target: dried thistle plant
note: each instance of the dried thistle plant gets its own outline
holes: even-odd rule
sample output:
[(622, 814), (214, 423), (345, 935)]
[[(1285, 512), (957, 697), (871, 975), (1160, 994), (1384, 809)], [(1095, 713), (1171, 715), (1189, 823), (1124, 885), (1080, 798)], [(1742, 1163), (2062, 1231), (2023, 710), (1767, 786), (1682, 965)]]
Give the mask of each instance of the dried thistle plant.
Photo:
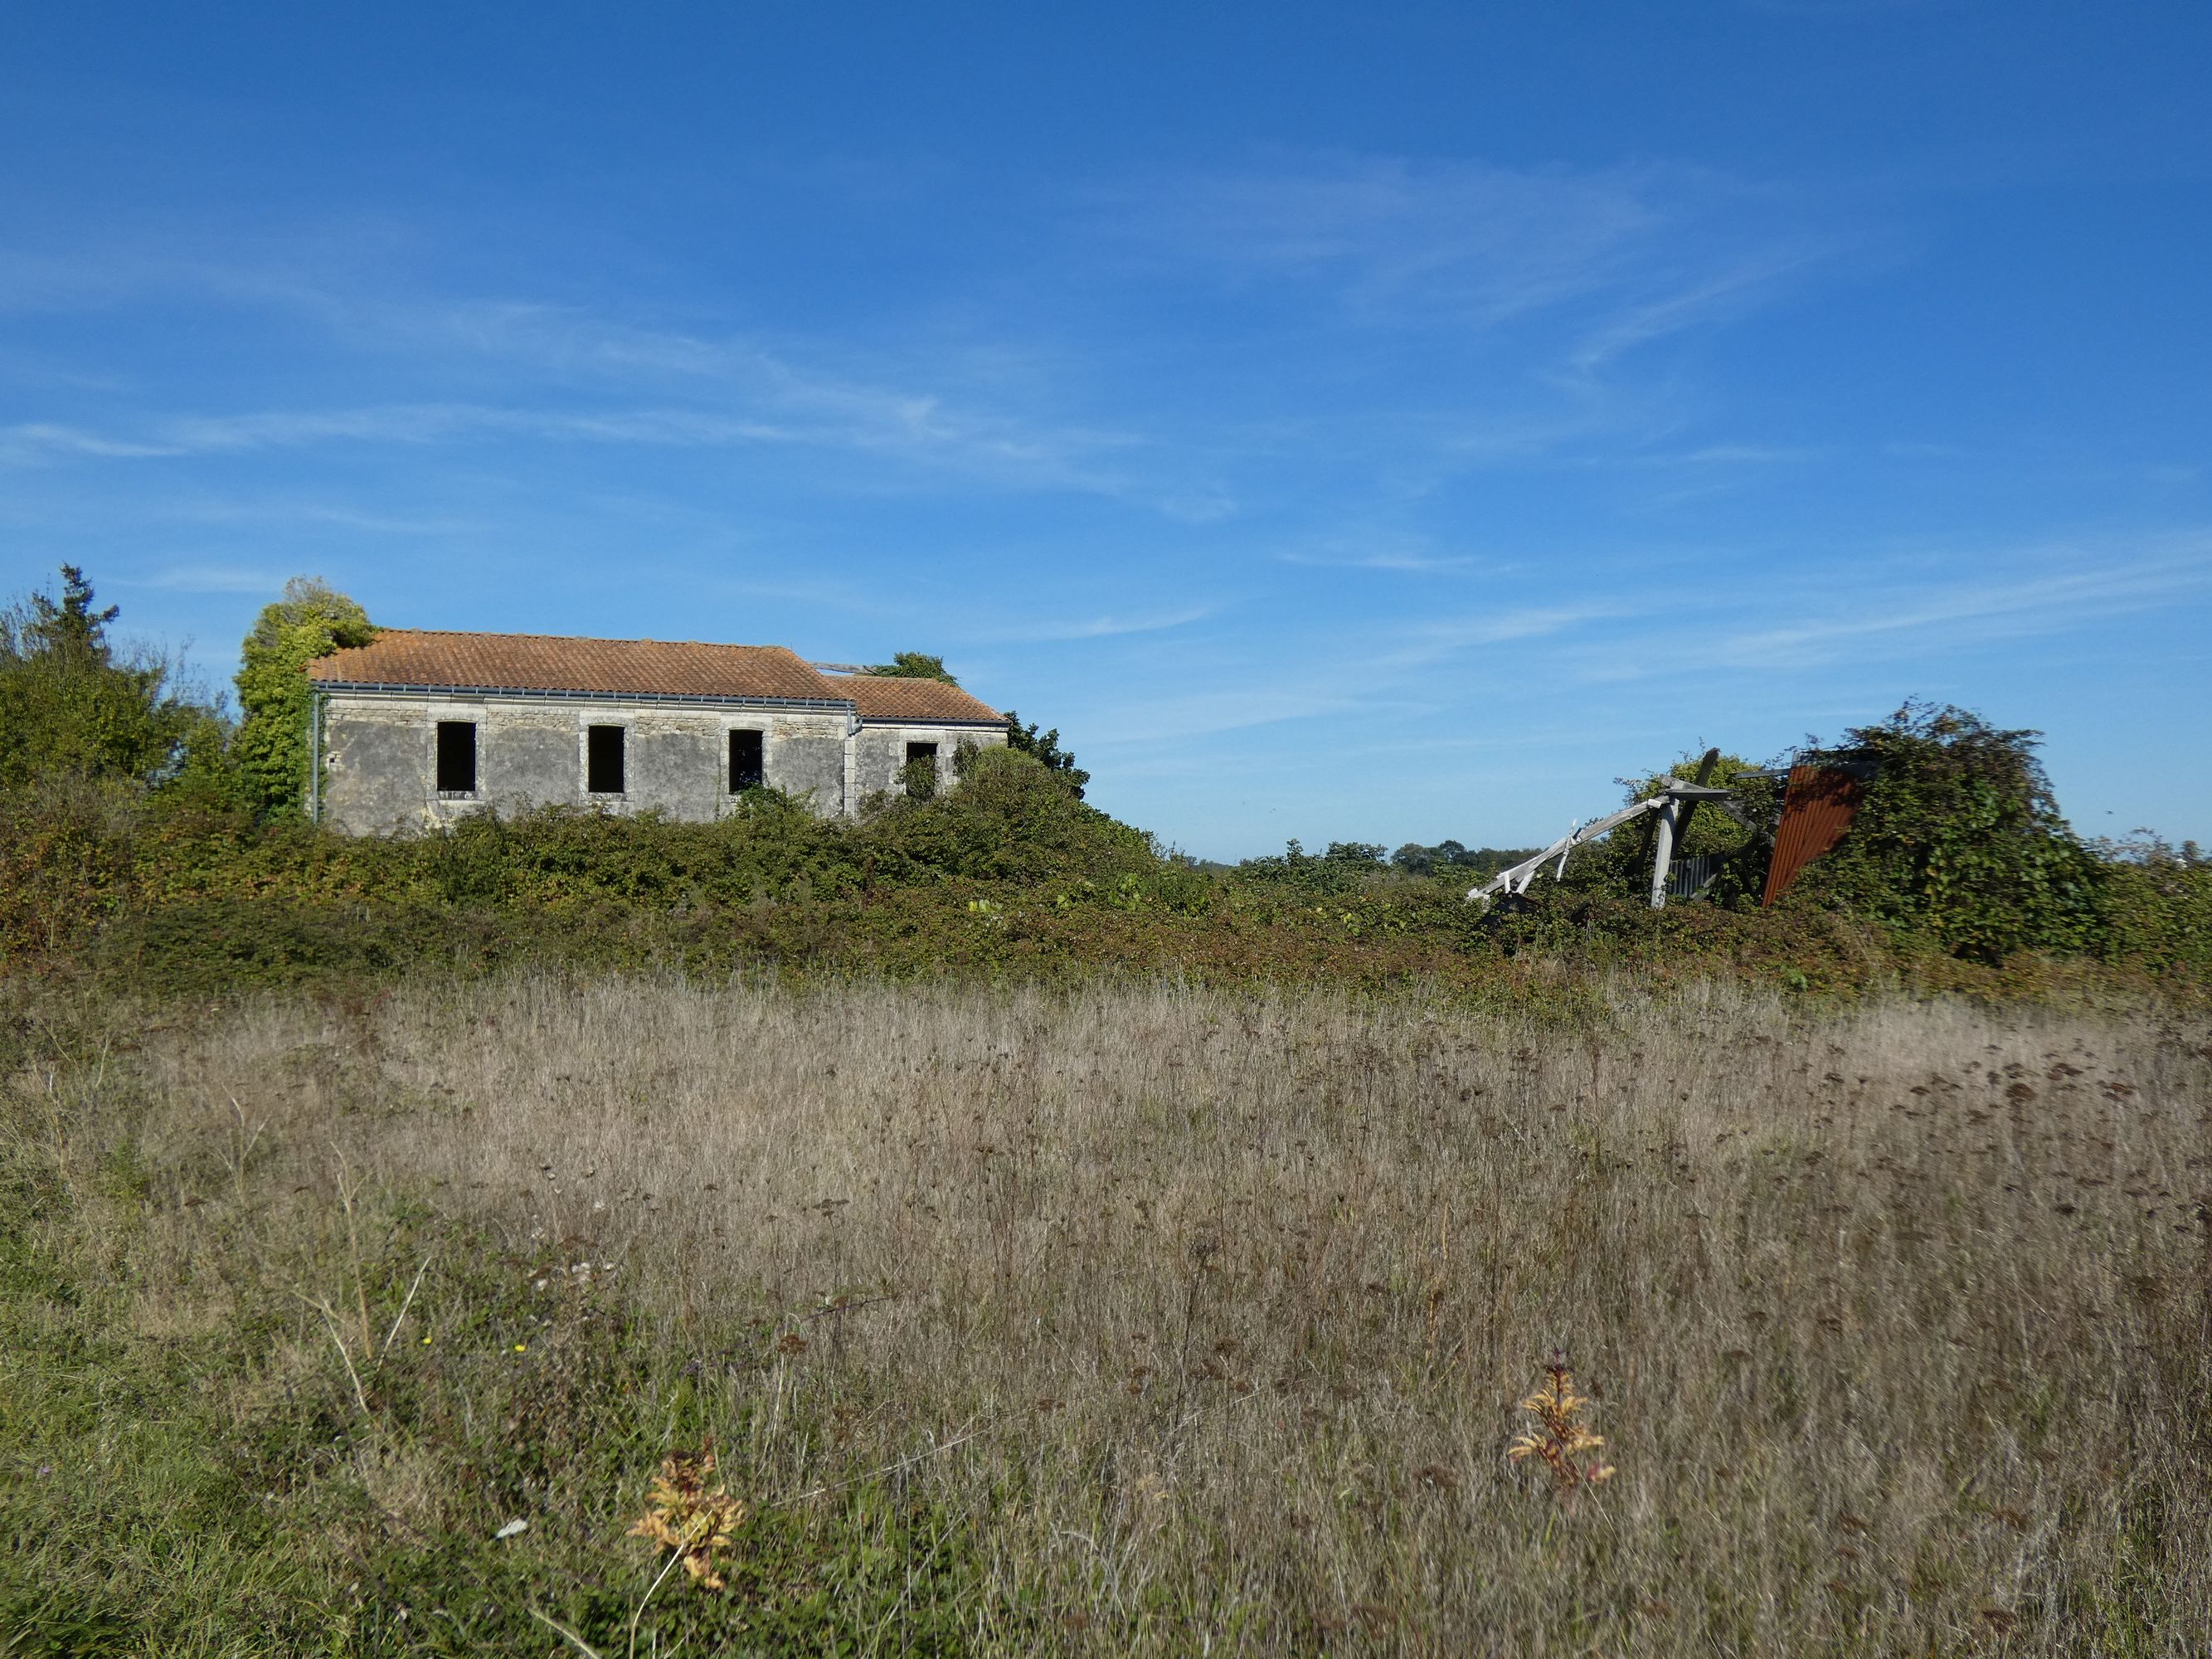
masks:
[(629, 1529), (629, 1535), (643, 1537), (672, 1553), (693, 1579), (707, 1589), (721, 1590), (726, 1583), (715, 1569), (714, 1556), (732, 1545), (735, 1532), (751, 1515), (749, 1504), (726, 1492), (719, 1482), (708, 1485), (717, 1466), (714, 1452), (707, 1449), (696, 1460), (671, 1455), (653, 1481), (650, 1508)]
[(1534, 1428), (1516, 1437), (1507, 1454), (1514, 1462), (1536, 1457), (1550, 1474), (1556, 1491), (1565, 1496), (1610, 1479), (1616, 1471), (1612, 1465), (1577, 1461), (1604, 1445), (1603, 1438), (1590, 1432), (1579, 1419), (1588, 1399), (1574, 1393), (1572, 1375), (1564, 1352), (1555, 1350), (1547, 1367), (1547, 1382), (1534, 1394), (1521, 1402), (1521, 1409), (1535, 1418)]

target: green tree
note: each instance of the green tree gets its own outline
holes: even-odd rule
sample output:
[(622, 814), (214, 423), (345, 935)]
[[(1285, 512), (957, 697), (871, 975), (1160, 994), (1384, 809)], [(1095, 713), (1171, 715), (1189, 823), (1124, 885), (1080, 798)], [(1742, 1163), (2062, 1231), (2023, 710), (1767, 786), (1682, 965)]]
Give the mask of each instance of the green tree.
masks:
[(119, 607), (112, 605), (97, 612), (91, 608), (94, 592), (81, 568), (64, 563), (59, 568), (64, 578), (64, 595), (58, 605), (48, 594), (34, 593), (31, 600), (31, 619), (26, 632), (34, 647), (65, 655), (76, 654), (97, 658), (104, 665), (112, 655), (104, 630), (119, 615)]
[(912, 651), (896, 653), (890, 663), (866, 667), (863, 672), (875, 676), (896, 678), (934, 679), (957, 687), (960, 682), (946, 670), (942, 657)]
[(150, 786), (172, 782), (196, 759), (220, 758), (223, 732), (220, 716), (179, 690), (169, 662), (143, 649), (118, 648), (106, 634), (118, 608), (95, 608), (94, 587), (81, 568), (64, 564), (61, 597), (39, 592), (0, 613), (0, 787), (20, 787), (40, 776), (64, 774)]
[(1009, 710), (1006, 716), (1006, 747), (1030, 756), (1067, 784), (1079, 800), (1091, 775), (1077, 765), (1073, 755), (1060, 747), (1057, 727), (1040, 734), (1036, 723), (1024, 725), (1016, 712)]
[(376, 632), (361, 605), (317, 578), (296, 577), (287, 584), (281, 599), (265, 607), (241, 647), (243, 665), (235, 681), (244, 716), (233, 747), (247, 801), (258, 811), (270, 816), (291, 816), (303, 810), (309, 779), (309, 750), (313, 689), (305, 672), (307, 663), (341, 647), (367, 644)]

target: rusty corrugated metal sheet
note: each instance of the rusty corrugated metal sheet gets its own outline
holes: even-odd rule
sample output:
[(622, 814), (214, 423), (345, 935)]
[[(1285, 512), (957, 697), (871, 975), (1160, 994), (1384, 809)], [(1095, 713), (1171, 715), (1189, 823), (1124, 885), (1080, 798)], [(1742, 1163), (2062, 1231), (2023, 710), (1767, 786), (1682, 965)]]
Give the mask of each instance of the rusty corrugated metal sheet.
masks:
[(1804, 866), (1832, 849), (1849, 830), (1864, 797), (1865, 781), (1850, 770), (1800, 763), (1790, 770), (1762, 903), (1770, 908), (1787, 891)]

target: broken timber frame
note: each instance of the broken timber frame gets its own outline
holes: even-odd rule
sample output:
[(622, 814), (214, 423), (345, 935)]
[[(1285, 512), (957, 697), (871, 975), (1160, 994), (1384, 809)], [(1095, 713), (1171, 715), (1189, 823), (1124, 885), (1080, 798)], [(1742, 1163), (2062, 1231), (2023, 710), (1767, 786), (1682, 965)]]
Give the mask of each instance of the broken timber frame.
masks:
[(1555, 881), (1563, 875), (1566, 859), (1575, 848), (1647, 813), (1657, 813), (1650, 901), (1652, 908), (1663, 908), (1667, 902), (1668, 873), (1675, 846), (1680, 843), (1698, 805), (1708, 801), (1748, 828), (1752, 824), (1733, 804), (1730, 790), (1707, 785), (1718, 754), (1711, 750), (1699, 763), (1696, 781), (1671, 780), (1656, 793), (1605, 817), (1571, 828), (1569, 833), (1540, 853), (1502, 872), (1468, 891), (1467, 901), (1488, 904), (1497, 897), (1524, 895), (1544, 866), (1556, 860)]

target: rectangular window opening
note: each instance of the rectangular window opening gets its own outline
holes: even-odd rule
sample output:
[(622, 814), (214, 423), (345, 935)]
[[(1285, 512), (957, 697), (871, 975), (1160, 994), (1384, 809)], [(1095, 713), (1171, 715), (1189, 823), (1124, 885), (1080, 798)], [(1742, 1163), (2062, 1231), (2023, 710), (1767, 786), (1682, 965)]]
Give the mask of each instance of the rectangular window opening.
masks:
[(625, 727), (619, 726), (592, 726), (586, 729), (586, 790), (592, 794), (622, 794), (624, 791), (624, 751)]
[(477, 727), (474, 721), (439, 721), (436, 734), (436, 789), (440, 795), (472, 795), (477, 788)]
[(933, 742), (908, 742), (905, 746), (906, 760), (902, 773), (907, 795), (925, 800), (933, 797), (936, 789), (939, 745)]
[(764, 785), (764, 734), (757, 730), (732, 729), (728, 734), (729, 790), (733, 793)]

